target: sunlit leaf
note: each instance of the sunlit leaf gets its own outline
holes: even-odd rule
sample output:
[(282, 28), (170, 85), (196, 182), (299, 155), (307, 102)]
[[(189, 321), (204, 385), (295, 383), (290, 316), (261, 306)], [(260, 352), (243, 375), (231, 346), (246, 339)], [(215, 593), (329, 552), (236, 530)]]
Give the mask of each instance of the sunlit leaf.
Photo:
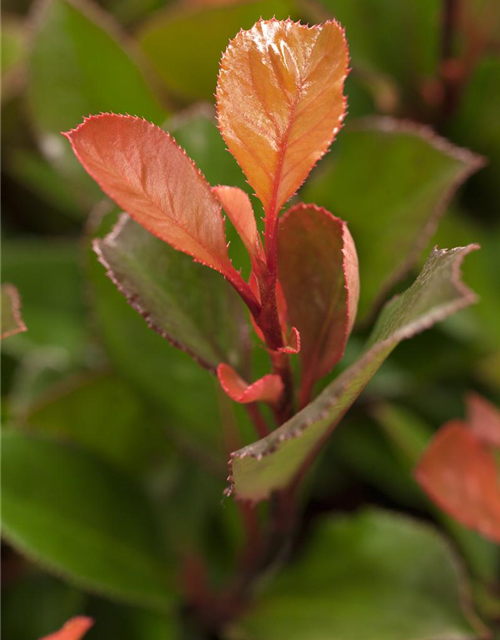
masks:
[(94, 623), (93, 619), (83, 616), (78, 616), (68, 621), (60, 630), (42, 638), (41, 640), (81, 640)]
[(346, 342), (355, 319), (359, 294), (359, 282), (358, 263), (355, 246), (346, 224), (323, 209), (310, 205), (298, 205), (289, 210), (280, 220), (278, 247), (279, 278), (285, 295), (290, 322), (300, 333), (300, 356), (302, 364), (302, 404), (306, 404), (315, 381), (328, 374), (342, 356)]
[(342, 93), (349, 58), (342, 28), (334, 20), (312, 28), (290, 21), (260, 21), (248, 31), (242, 31), (232, 40), (223, 57), (217, 89), (218, 118), (221, 132), (231, 152), (235, 156), (264, 207), (267, 216), (272, 220), (286, 201), (295, 193), (314, 165), (327, 150), (339, 128), (345, 114), (345, 101)]
[(4, 283), (1, 287), (1, 340), (28, 330), (21, 316), (21, 303), (18, 290), (12, 284)]
[(125, 474), (106, 464), (84, 450), (37, 436), (10, 431), (2, 433), (3, 467), (2, 498), (3, 534), (10, 543), (30, 558), (85, 589), (127, 602), (164, 610), (171, 602), (173, 592), (169, 577), (170, 570), (158, 521), (147, 496), (140, 486)]
[(95, 240), (94, 247), (109, 276), (125, 296), (133, 308), (143, 316), (150, 327), (174, 345), (186, 351), (205, 367), (214, 370), (221, 361), (228, 361), (237, 366), (242, 362), (245, 339), (249, 332), (243, 307), (235, 292), (227, 282), (217, 274), (197, 264), (181, 253), (176, 251), (144, 229), (124, 213), (113, 231), (102, 240)]
[(439, 430), (419, 462), (415, 471), (415, 476), (424, 490), (442, 509), (464, 525), (478, 531), (486, 537), (500, 544), (500, 487), (496, 462), (493, 456), (466, 424), (457, 420), (448, 423)]
[(286, 18), (295, 12), (293, 0), (246, 0), (242, 2), (233, 2), (234, 6), (203, 6), (183, 7), (177, 2), (175, 7), (169, 7), (147, 19), (138, 31), (138, 40), (160, 76), (171, 91), (183, 99), (194, 100), (204, 99), (212, 101), (221, 54), (228, 42), (241, 28), (248, 29), (260, 18)]
[(345, 640), (403, 640), (428, 638), (434, 640), (469, 640), (484, 630), (472, 613), (463, 595), (469, 591), (460, 566), (449, 547), (433, 528), (406, 517), (371, 509), (358, 514), (328, 519), (320, 522), (300, 556), (273, 581), (243, 616), (230, 635), (231, 640), (252, 640), (256, 638), (298, 640), (322, 640), (326, 639)]
[(433, 250), (417, 280), (406, 292), (390, 301), (383, 310), (375, 327), (366, 349), (359, 359), (330, 384), (315, 400), (269, 436), (234, 453), (231, 460), (233, 489), (237, 498), (255, 501), (267, 498), (273, 491), (286, 488), (295, 478), (311, 455), (319, 450), (333, 429), (393, 349), (403, 340), (411, 337), (475, 301), (475, 295), (460, 280), (459, 268), (466, 254), (478, 248), (474, 245), (448, 250)]
[(350, 122), (334, 146), (334, 157), (326, 159), (315, 176), (311, 177), (301, 193), (303, 199), (324, 207), (346, 221), (355, 241), (360, 263), (361, 292), (358, 316), (362, 319), (395, 282), (407, 274), (428, 242), (455, 191), (469, 175), (480, 168), (484, 161), (469, 151), (455, 147), (437, 136), (429, 129), (385, 118), (372, 118), (355, 122)]

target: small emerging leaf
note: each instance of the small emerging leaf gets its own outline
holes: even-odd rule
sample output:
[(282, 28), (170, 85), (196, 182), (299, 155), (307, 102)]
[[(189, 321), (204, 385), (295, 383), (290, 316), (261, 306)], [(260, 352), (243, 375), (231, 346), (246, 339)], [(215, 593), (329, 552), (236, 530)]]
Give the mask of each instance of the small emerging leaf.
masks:
[(500, 488), (496, 463), (494, 457), (467, 426), (458, 419), (444, 425), (434, 438), (418, 464), (415, 475), (419, 483), (429, 496), (445, 511), (462, 524), (478, 531), (488, 538), (500, 544)]
[(20, 313), (21, 306), (19, 292), (12, 284), (4, 283), (1, 288), (1, 333), (0, 337), (2, 340), (8, 337), (27, 331), (26, 327)]
[(276, 404), (279, 400), (283, 391), (284, 386), (280, 375), (268, 374), (251, 384), (246, 383), (237, 373), (234, 369), (225, 363), (218, 366), (217, 372), (221, 386), (228, 396), (238, 403), (246, 404), (258, 401)]
[(393, 349), (403, 340), (411, 337), (477, 300), (474, 293), (461, 282), (459, 270), (464, 257), (479, 246), (470, 245), (449, 250), (434, 249), (414, 284), (404, 293), (390, 301), (383, 310), (364, 354), (327, 387), (317, 398), (291, 419), (268, 436), (232, 454), (231, 464), (233, 489), (237, 498), (255, 501), (265, 499), (274, 491), (286, 488), (297, 476), (309, 458), (319, 451), (334, 428)]
[(500, 449), (500, 410), (477, 393), (469, 393), (466, 399), (467, 409), (467, 423), (478, 438), (483, 443)]
[(248, 31), (242, 31), (232, 40), (223, 56), (217, 90), (218, 115), (221, 132), (231, 152), (239, 163), (263, 205), (267, 216), (273, 219), (282, 206), (298, 189), (314, 165), (327, 150), (342, 123), (345, 112), (343, 85), (347, 73), (348, 55), (343, 30), (334, 20), (311, 28), (291, 21), (261, 20)]
[(138, 118), (113, 114), (104, 114), (87, 118), (80, 126), (66, 134), (76, 155), (86, 170), (110, 197), (132, 217), (149, 231), (175, 248), (222, 273), (234, 282), (238, 275), (232, 266), (228, 257), (222, 216), (220, 206), (206, 181), (194, 164), (168, 134), (156, 126)]
[(70, 620), (58, 631), (42, 638), (41, 640), (81, 640), (86, 633), (94, 624), (92, 619), (84, 616), (78, 616)]
[(290, 322), (300, 333), (302, 372), (302, 404), (306, 404), (314, 383), (329, 372), (342, 357), (347, 339), (354, 323), (359, 295), (359, 282), (358, 261), (354, 242), (345, 223), (325, 210), (312, 205), (299, 204), (288, 211), (280, 221), (278, 252), (279, 276), (285, 295)]

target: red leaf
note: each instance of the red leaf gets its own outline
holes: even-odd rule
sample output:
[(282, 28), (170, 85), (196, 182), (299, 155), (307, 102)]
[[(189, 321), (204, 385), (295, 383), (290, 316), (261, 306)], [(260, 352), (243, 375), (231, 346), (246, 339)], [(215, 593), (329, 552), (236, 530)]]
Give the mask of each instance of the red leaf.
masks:
[(302, 380), (301, 405), (307, 404), (314, 383), (329, 372), (342, 357), (347, 339), (354, 323), (359, 295), (358, 261), (354, 243), (345, 223), (325, 210), (312, 205), (299, 204), (288, 211), (281, 220), (278, 241), (278, 255), (279, 277), (286, 299), (289, 321), (300, 332), (301, 344)]
[(500, 490), (497, 466), (493, 456), (466, 424), (458, 420), (454, 420), (443, 426), (435, 436), (419, 462), (414, 474), (421, 486), (431, 498), (435, 502), (446, 512), (462, 524), (478, 531), (486, 537), (500, 543)]
[(242, 168), (263, 205), (268, 219), (273, 220), (284, 203), (295, 193), (314, 165), (327, 150), (340, 127), (345, 114), (345, 100), (343, 96), (343, 86), (348, 70), (348, 51), (342, 28), (333, 20), (311, 28), (289, 20), (281, 21), (274, 20), (261, 20), (248, 31), (241, 31), (230, 43), (222, 59), (217, 91), (217, 108), (221, 132), (230, 150)]
[(475, 393), (469, 393), (466, 398), (467, 412), (467, 421), (470, 427), (475, 434), (483, 443), (500, 449), (500, 412), (496, 407), (481, 396)]
[(263, 377), (251, 384), (245, 382), (230, 365), (224, 363), (219, 365), (217, 372), (220, 383), (227, 395), (237, 402), (244, 404), (259, 401), (275, 404), (279, 401), (284, 388), (282, 380), (279, 375), (269, 374)]
[[(278, 280), (276, 288), (276, 296), (278, 317), (281, 328), (282, 328), (283, 336), (286, 336), (287, 330), (287, 309), (285, 297), (280, 283)], [(261, 299), (258, 281), (254, 271), (252, 271), (250, 276), (249, 283), (250, 288), (259, 303)], [(258, 337), (265, 343), (265, 339), (262, 331), (255, 321), (253, 317), (251, 317), (252, 325)]]
[(261, 238), (258, 232), (255, 218), (252, 206), (248, 195), (243, 191), (236, 187), (222, 186), (215, 186), (213, 191), (239, 234), (252, 260), (259, 258), (265, 260)]
[(239, 291), (249, 291), (247, 285), (233, 267), (228, 256), (223, 219), (220, 205), (207, 182), (191, 160), (167, 133), (154, 125), (135, 117), (112, 114), (104, 114), (88, 118), (74, 130), (64, 134), (68, 138), (77, 157), (86, 170), (109, 196), (132, 217), (150, 232), (175, 248), (190, 255), (196, 260), (223, 273)]
[(59, 630), (40, 639), (41, 640), (80, 640), (93, 625), (93, 619), (83, 616), (79, 616), (71, 619)]
[(296, 328), (292, 327), (290, 335), (284, 347), (278, 349), (279, 352), (291, 354), (296, 354), (300, 352), (301, 347), (301, 343), (300, 334)]

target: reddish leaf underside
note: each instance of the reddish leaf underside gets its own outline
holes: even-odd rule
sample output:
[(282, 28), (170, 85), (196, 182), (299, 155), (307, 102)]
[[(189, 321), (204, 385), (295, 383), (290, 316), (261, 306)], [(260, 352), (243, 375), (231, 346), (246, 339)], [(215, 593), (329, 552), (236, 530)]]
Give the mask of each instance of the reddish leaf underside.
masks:
[(466, 399), (467, 411), (467, 423), (475, 434), (484, 444), (500, 449), (500, 411), (496, 407), (481, 396), (475, 393), (469, 393)]
[(236, 229), (244, 244), (252, 260), (259, 258), (264, 259), (264, 252), (260, 236), (258, 232), (254, 212), (248, 195), (243, 191), (237, 187), (223, 186), (215, 186), (213, 191)]
[(456, 420), (448, 423), (441, 428), (431, 442), (416, 468), (415, 475), (419, 483), (433, 501), (460, 523), (479, 532), (486, 537), (500, 543), (500, 489), (497, 466), (494, 457), (465, 423)]
[(268, 218), (274, 219), (282, 206), (297, 190), (315, 164), (327, 150), (340, 127), (345, 114), (344, 81), (348, 72), (348, 51), (342, 28), (333, 20), (311, 28), (292, 21), (261, 20), (248, 31), (241, 31), (230, 43), (222, 59), (216, 96), (220, 130), (231, 152), (240, 165), (263, 205)]
[(342, 357), (347, 339), (354, 323), (359, 295), (359, 283), (358, 260), (354, 243), (345, 222), (334, 216), (324, 209), (311, 205), (300, 204), (287, 212), (280, 221), (278, 254), (279, 277), (285, 295), (290, 322), (299, 332), (301, 341), (302, 383), (302, 404), (306, 403), (315, 382), (328, 373)]
[(234, 283), (238, 275), (232, 266), (228, 257), (223, 220), (220, 205), (207, 182), (191, 160), (167, 133), (154, 125), (135, 117), (112, 114), (103, 114), (85, 119), (80, 126), (64, 135), (68, 138), (77, 157), (86, 170), (109, 196), (133, 218), (150, 232), (175, 248), (190, 255), (196, 260), (218, 270)]
[(283, 391), (284, 386), (280, 375), (269, 374), (250, 384), (245, 382), (230, 365), (224, 363), (218, 366), (217, 372), (220, 383), (226, 394), (235, 401), (239, 403), (246, 404), (258, 401), (276, 404), (279, 400)]
[(58, 631), (42, 638), (41, 640), (80, 640), (93, 625), (93, 619), (83, 616), (79, 616), (71, 619)]

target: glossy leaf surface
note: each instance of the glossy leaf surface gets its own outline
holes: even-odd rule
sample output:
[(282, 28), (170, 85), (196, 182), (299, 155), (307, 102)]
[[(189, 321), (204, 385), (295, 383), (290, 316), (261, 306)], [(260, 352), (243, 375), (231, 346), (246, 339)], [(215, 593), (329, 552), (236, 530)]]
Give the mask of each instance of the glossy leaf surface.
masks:
[(100, 260), (107, 270), (107, 274), (125, 296), (133, 308), (143, 316), (149, 326), (175, 346), (185, 350), (204, 366), (214, 370), (221, 361), (228, 361), (237, 366), (242, 362), (243, 338), (249, 331), (244, 310), (237, 295), (227, 281), (181, 253), (176, 251), (144, 229), (127, 215), (123, 214), (112, 232), (102, 240), (96, 240), (94, 247)]
[(403, 640), (428, 638), (434, 640), (468, 640), (476, 636), (470, 622), (470, 611), (465, 609), (462, 594), (467, 592), (461, 569), (447, 544), (434, 529), (409, 518), (375, 510), (365, 510), (358, 514), (322, 520), (307, 546), (291, 566), (283, 571), (246, 614), (231, 636), (231, 640), (248, 640), (256, 638), (299, 640), (319, 640), (334, 638), (338, 640), (357, 640), (368, 637), (372, 640)]
[(431, 442), (416, 468), (415, 476), (423, 489), (442, 509), (462, 524), (478, 531), (486, 537), (500, 543), (500, 486), (495, 458), (466, 424), (456, 420), (443, 426)]
[(149, 231), (175, 248), (189, 254), (197, 260), (229, 276), (234, 272), (227, 253), (223, 222), (220, 207), (208, 184), (193, 163), (169, 135), (154, 125), (135, 117), (105, 114), (86, 119), (78, 128), (66, 134), (71, 142), (74, 151), (83, 166), (109, 196), (132, 217)]
[(326, 375), (342, 357), (347, 339), (355, 319), (359, 294), (359, 271), (355, 246), (346, 224), (325, 210), (314, 206), (301, 204), (292, 208), (281, 218), (278, 245), (279, 278), (285, 295), (290, 323), (297, 329), (300, 335), (300, 355), (302, 366), (302, 385), (307, 397), (317, 379)]
[(1, 340), (28, 330), (21, 316), (21, 303), (18, 290), (12, 284), (4, 283), (1, 287)]
[(81, 640), (93, 625), (93, 619), (83, 616), (78, 616), (68, 621), (60, 630), (42, 638), (41, 640)]
[(216, 94), (220, 130), (231, 152), (237, 160), (262, 203), (267, 215), (274, 219), (282, 206), (297, 190), (315, 164), (327, 150), (339, 128), (345, 113), (343, 85), (347, 73), (348, 53), (342, 29), (334, 20), (311, 28), (291, 21), (260, 21), (248, 31), (242, 31), (232, 40), (223, 57)]
[(234, 453), (231, 462), (233, 487), (237, 498), (255, 501), (267, 498), (273, 491), (285, 488), (294, 478), (308, 458), (320, 448), (331, 432), (393, 349), (403, 340), (411, 337), (475, 301), (475, 295), (460, 282), (459, 269), (464, 257), (478, 246), (470, 246), (448, 250), (433, 250), (419, 277), (408, 290), (388, 303), (382, 311), (365, 351), (356, 362), (347, 369), (324, 390), (315, 400), (269, 436)]
[(312, 177), (301, 193), (302, 199), (324, 207), (346, 221), (355, 240), (360, 262), (361, 295), (358, 316), (362, 319), (382, 293), (407, 273), (417, 260), (436, 228), (438, 221), (456, 190), (467, 177), (482, 166), (482, 159), (439, 138), (428, 129), (389, 119), (371, 118), (350, 123), (334, 147), (334, 157), (326, 159), (318, 173)]
[(163, 609), (172, 601), (172, 590), (168, 577), (170, 573), (157, 520), (147, 497), (140, 487), (127, 476), (83, 450), (36, 436), (13, 432), (3, 432), (2, 437), (3, 456), (3, 532), (7, 540), (27, 556), (85, 589), (98, 592), (109, 597), (153, 608)]
[(285, 18), (294, 13), (294, 2), (289, 0), (258, 0), (232, 3), (236, 6), (188, 7), (179, 5), (166, 8), (149, 19), (139, 28), (138, 38), (142, 48), (169, 89), (183, 100), (213, 100), (218, 68), (222, 52), (229, 41), (240, 28), (248, 29), (260, 18)]
[(245, 404), (259, 401), (273, 404), (278, 402), (284, 387), (281, 377), (279, 375), (269, 374), (250, 384), (246, 383), (237, 373), (234, 369), (224, 363), (218, 366), (217, 374), (222, 387), (228, 396), (239, 403)]

